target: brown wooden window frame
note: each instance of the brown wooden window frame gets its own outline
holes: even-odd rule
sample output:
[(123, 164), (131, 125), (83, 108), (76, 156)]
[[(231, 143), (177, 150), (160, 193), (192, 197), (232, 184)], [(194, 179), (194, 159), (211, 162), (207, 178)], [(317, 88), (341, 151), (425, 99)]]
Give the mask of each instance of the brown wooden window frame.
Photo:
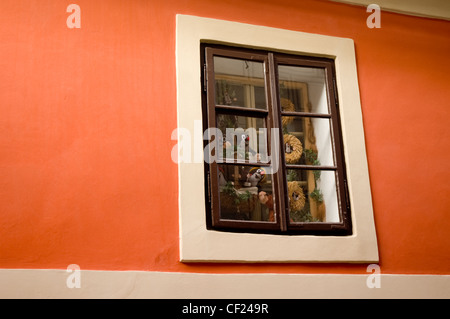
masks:
[[(329, 58), (295, 55), (276, 52), (221, 45), (201, 44), (202, 84), (203, 130), (216, 126), (216, 114), (230, 114), (263, 118), (269, 134), (267, 142), (269, 153), (271, 148), (270, 128), (279, 129), (280, 144), (279, 168), (277, 172), (272, 175), (273, 180), (274, 204), (277, 217), (275, 222), (226, 219), (220, 219), (218, 176), (218, 162), (205, 163), (205, 196), (207, 229), (223, 231), (293, 235), (347, 236), (352, 234), (352, 229), (350, 205), (345, 166), (344, 152), (338, 103), (334, 60)], [(330, 171), (335, 173), (338, 206), (340, 222), (290, 222), (289, 217), (286, 171), (289, 169)], [(262, 62), (264, 66), (264, 81), (267, 106), (266, 110), (217, 105), (215, 98), (214, 56), (241, 59), (248, 61)], [(281, 116), (286, 116), (302, 118), (318, 118), (329, 119), (332, 150), (335, 164), (331, 166), (298, 164), (286, 164), (281, 120)], [(296, 112), (286, 112), (281, 109), (280, 100), (278, 69), (279, 65), (319, 68), (324, 69), (328, 108), (328, 113)], [(225, 165), (255, 166), (255, 162), (219, 163)], [(259, 167), (270, 166), (270, 164), (257, 163)], [(210, 141), (204, 141), (205, 148)]]

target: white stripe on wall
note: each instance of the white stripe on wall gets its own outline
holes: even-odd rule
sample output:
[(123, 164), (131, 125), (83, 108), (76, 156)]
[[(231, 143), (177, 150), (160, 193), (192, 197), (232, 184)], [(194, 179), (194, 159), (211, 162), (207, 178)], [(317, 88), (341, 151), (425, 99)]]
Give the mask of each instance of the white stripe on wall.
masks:
[[(70, 273), (65, 270), (48, 270), (2, 269), (0, 273), (0, 298), (38, 298), (42, 299), (61, 298), (100, 298), (104, 299), (121, 298), (159, 298), (163, 299), (206, 298), (220, 299), (225, 298), (254, 298), (258, 299), (269, 298), (277, 299), (322, 298), (450, 298), (450, 275), (403, 275), (381, 274), (379, 278), (380, 287), (369, 288), (367, 282), (370, 275), (310, 274), (206, 274), (132, 271), (80, 271), (76, 274), (80, 287), (69, 288), (67, 282), (76, 283), (75, 272)], [(375, 278), (371, 277), (368, 282), (376, 283)]]

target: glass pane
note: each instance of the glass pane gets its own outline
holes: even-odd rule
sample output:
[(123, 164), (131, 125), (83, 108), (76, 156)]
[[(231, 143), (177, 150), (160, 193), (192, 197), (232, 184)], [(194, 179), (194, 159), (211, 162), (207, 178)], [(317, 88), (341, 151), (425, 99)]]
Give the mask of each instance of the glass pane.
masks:
[(242, 116), (223, 114), (219, 114), (217, 117), (217, 128), (221, 131), (223, 138), (223, 158), (225, 162), (228, 159), (233, 160), (255, 162), (262, 162), (267, 163), (268, 154), (267, 153), (267, 132), (265, 124), (265, 119), (261, 118)]
[(289, 201), (289, 217), (291, 223), (314, 222), (340, 222), (340, 217), (337, 196), (336, 179), (336, 175), (335, 171), (312, 170), (287, 169), (287, 186)]
[(215, 87), (215, 97), (216, 105), (223, 105), (244, 107), (249, 108), (266, 109), (266, 98), (264, 84), (264, 66), (263, 62), (257, 62), (238, 59), (219, 57), (214, 57)]
[(282, 110), (286, 112), (306, 112), (328, 114), (329, 112), (327, 96), (327, 92), (325, 70), (321, 68), (290, 66), (281, 65), (278, 68), (279, 78), (280, 99)]
[(293, 117), (282, 116), (283, 125), (284, 147), (286, 164), (334, 166), (334, 159), (331, 140), (330, 120), (325, 118)]
[(271, 174), (266, 174), (264, 167), (256, 167), (232, 165), (227, 165), (221, 164), (218, 169), (220, 202), (220, 219), (276, 222)]

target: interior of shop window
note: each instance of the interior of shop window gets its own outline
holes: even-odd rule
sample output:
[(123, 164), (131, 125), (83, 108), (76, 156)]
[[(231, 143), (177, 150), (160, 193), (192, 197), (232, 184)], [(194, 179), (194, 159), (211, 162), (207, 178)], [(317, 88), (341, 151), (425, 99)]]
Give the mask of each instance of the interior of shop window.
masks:
[[(261, 51), (204, 45), (202, 49), (204, 53), (202, 64), (204, 68), (204, 123), (209, 127), (217, 127), (222, 133), (222, 140), (217, 142), (217, 150), (221, 153), (223, 162), (205, 164), (207, 220), (209, 229), (294, 234), (333, 235), (351, 235), (350, 206), (346, 186), (345, 167), (334, 76), (334, 63), (332, 59), (295, 56)], [(273, 157), (270, 161), (272, 146), (279, 147), (280, 168), (273, 171)], [(271, 128), (278, 130), (279, 140), (271, 140)]]

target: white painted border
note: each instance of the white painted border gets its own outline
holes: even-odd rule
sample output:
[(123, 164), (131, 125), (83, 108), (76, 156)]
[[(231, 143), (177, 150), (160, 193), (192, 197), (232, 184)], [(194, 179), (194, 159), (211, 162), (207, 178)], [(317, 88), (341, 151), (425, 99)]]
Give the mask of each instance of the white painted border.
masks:
[(79, 298), (90, 299), (120, 299), (129, 298), (170, 299), (200, 298), (209, 299), (272, 299), (349, 298), (353, 299), (362, 298), (450, 298), (450, 275), (380, 275), (380, 288), (368, 288), (367, 281), (369, 275), (309, 274), (205, 274), (133, 271), (80, 271), (80, 288), (67, 288), (66, 281), (71, 274), (63, 270), (2, 269), (0, 273), (0, 299), (19, 299), (75, 299)]
[(204, 178), (203, 163), (179, 163), (179, 173), (180, 260), (184, 262), (367, 262), (378, 262), (378, 253), (367, 164), (354, 46), (353, 41), (348, 39), (312, 34), (192, 16), (177, 15), (176, 38), (177, 94), (178, 128), (188, 128), (193, 138), (194, 151), (201, 152), (202, 142), (202, 134), (194, 131), (194, 122), (202, 120), (201, 100), (200, 47), (201, 41), (227, 43), (256, 48), (266, 48), (276, 51), (335, 57), (338, 90), (350, 195), (352, 211), (353, 235), (344, 237), (322, 236), (288, 236), (207, 231), (204, 202)]
[(446, 20), (450, 20), (450, 2), (447, 0), (429, 0), (425, 1), (421, 0), (410, 0), (406, 1), (390, 0), (379, 0), (375, 1), (371, 0), (332, 0), (332, 1), (368, 7), (369, 4), (375, 4), (379, 5), (382, 11), (389, 11), (408, 15)]

